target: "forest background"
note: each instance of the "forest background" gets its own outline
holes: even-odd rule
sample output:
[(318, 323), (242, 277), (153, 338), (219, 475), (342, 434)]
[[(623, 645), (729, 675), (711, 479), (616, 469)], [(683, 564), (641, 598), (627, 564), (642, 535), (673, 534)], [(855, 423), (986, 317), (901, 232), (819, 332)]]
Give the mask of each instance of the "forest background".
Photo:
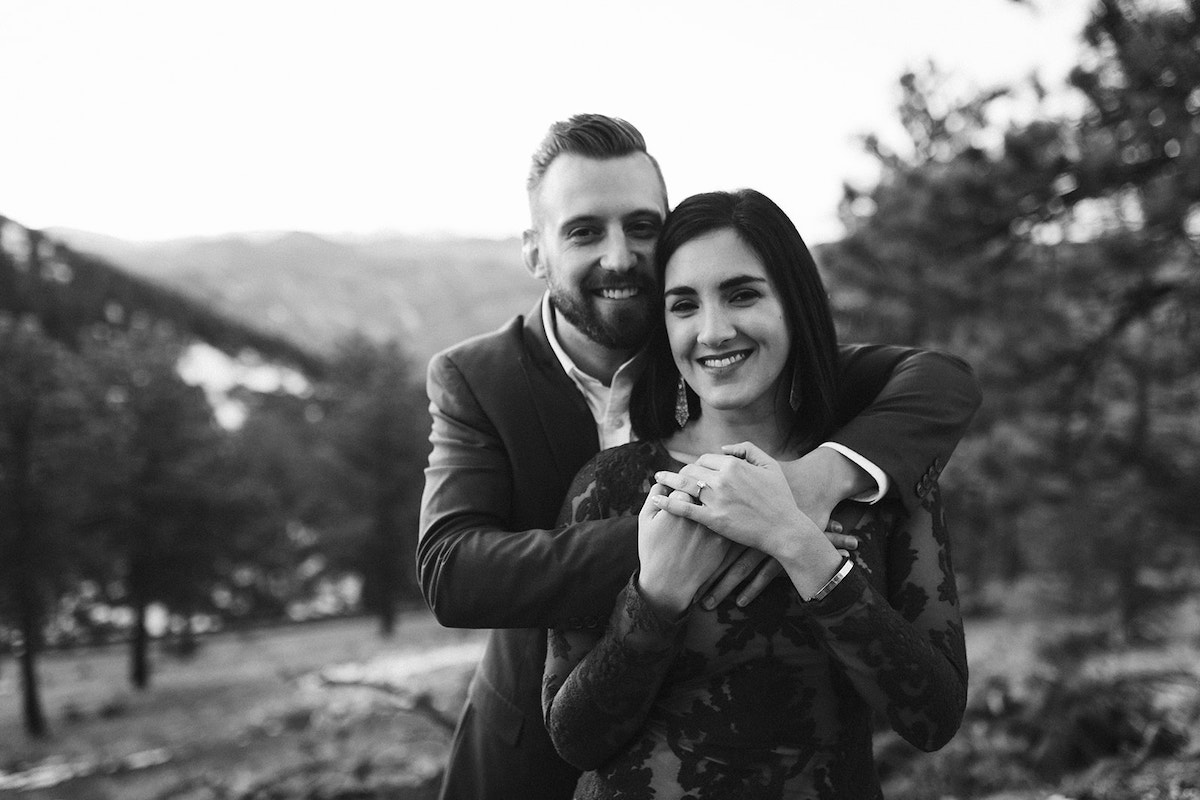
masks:
[[(962, 96), (933, 64), (899, 77), (899, 118), (911, 141), (896, 149), (869, 135), (862, 144), (881, 166), (878, 182), (846, 188), (840, 211), (846, 235), (817, 250), (843, 339), (912, 344), (955, 352), (974, 365), (986, 401), (942, 479), (954, 529), (955, 564), (968, 623), (1030, 653), (1034, 666), (976, 671), (968, 722), (938, 756), (918, 760), (881, 732), (877, 751), (893, 797), (1200, 797), (1200, 529), (1193, 509), (1200, 485), (1200, 3), (1101, 0), (1083, 32), (1086, 48), (1070, 78), (1071, 112), (1049, 111), (1050, 90), (1033, 79)], [(300, 638), (275, 669), (318, 672), (350, 652), (474, 646), (422, 625), (412, 563), (427, 432), (422, 366), (432, 350), (528, 309), (539, 287), (521, 277), (516, 242), (339, 241), (298, 234), (267, 242), (233, 240), (140, 246), (64, 231), (35, 231), (0, 217), (0, 679), (16, 687), (0, 720), (0, 792), (26, 790), (84, 721), (97, 740), (154, 707), (155, 671), (187, 673), (233, 649), (266, 626), (329, 619), (374, 615), (383, 643), (352, 646), (319, 623), (304, 627), (334, 642), (318, 652)], [(428, 796), (439, 766), (436, 747), (414, 779), (411, 757), (390, 771), (361, 757), (341, 790), (306, 772), (303, 781), (160, 782), (148, 796)], [(112, 656), (114, 645), (126, 649), (127, 700), (47, 709), (41, 673)], [(465, 672), (447, 668), (428, 686), (386, 676), (341, 681), (379, 693), (443, 735)], [(189, 370), (223, 352), (236, 379), (220, 387), (188, 381)], [(161, 766), (108, 750), (89, 773)], [(312, 733), (312, 708), (283, 718), (281, 729)], [(371, 289), (364, 295), (342, 290), (354, 278)], [(250, 266), (267, 280), (254, 287), (243, 279)]]

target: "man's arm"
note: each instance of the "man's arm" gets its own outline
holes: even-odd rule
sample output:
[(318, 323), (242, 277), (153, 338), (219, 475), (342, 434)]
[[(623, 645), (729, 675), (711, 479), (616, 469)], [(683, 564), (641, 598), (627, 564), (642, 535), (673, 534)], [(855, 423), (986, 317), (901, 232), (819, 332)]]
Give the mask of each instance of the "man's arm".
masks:
[[(885, 345), (846, 345), (839, 347), (839, 427), (830, 440), (868, 460), (888, 476), (907, 509), (914, 513), (937, 484), (937, 478), (980, 405), (981, 393), (969, 364), (954, 356), (929, 350)], [(821, 446), (797, 460), (781, 465), (799, 508), (823, 528), (836, 504), (870, 490), (876, 482), (860, 467), (837, 450)], [(782, 571), (773, 561), (759, 569), (766, 556), (748, 549), (702, 599), (703, 608), (713, 608), (722, 598), (739, 587), (738, 602), (745, 605)], [(709, 467), (718, 467), (720, 459), (704, 460), (681, 470), (681, 480), (665, 480), (673, 488), (697, 495), (696, 481), (712, 478)], [(830, 537), (838, 547), (851, 547), (835, 533)]]
[(823, 529), (838, 502), (865, 494), (881, 494), (883, 489), (871, 475), (840, 450), (849, 450), (884, 474), (910, 513), (915, 513), (931, 490), (981, 403), (981, 393), (970, 366), (960, 358), (935, 351), (882, 345), (852, 345), (839, 348), (840, 385), (838, 402), (840, 427), (830, 438), (835, 447), (818, 447), (801, 458), (781, 465), (799, 507)]
[[(578, 629), (602, 625), (607, 619), (617, 595), (636, 567), (636, 518), (602, 520), (555, 529), (509, 530), (514, 515), (515, 491), (512, 461), (496, 422), (489, 418), (468, 380), (452, 359), (439, 355), (430, 364), (428, 385), (433, 423), (430, 439), (433, 447), (426, 472), (417, 555), (418, 576), (426, 601), (441, 624), (453, 627), (493, 628), (502, 627)], [(547, 515), (556, 513), (562, 497), (553, 497)]]
[[(956, 356), (929, 350), (882, 345), (847, 345), (839, 348), (840, 385), (838, 405), (842, 424), (830, 440), (871, 461), (892, 480), (896, 493), (911, 513), (916, 511), (922, 504), (970, 423), (983, 398), (970, 366)], [(833, 498), (832, 506), (856, 492)], [(831, 488), (844, 491), (848, 483)]]

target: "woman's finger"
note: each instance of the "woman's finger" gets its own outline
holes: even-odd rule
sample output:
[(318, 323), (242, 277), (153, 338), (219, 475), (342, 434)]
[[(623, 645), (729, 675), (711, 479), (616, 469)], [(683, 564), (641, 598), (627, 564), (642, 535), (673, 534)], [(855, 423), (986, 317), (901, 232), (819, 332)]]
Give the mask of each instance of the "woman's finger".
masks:
[(699, 496), (704, 487), (709, 483), (708, 479), (713, 474), (707, 470), (700, 471), (691, 469), (691, 464), (678, 473), (663, 471), (655, 474), (655, 480), (668, 486), (673, 489), (682, 491), (699, 500)]
[(751, 442), (746, 441), (734, 444), (722, 446), (722, 450), (725, 454), (741, 458), (755, 466), (768, 466), (776, 462), (769, 455)]
[[(654, 504), (659, 509), (680, 517), (705, 524), (707, 511), (704, 506), (698, 504), (685, 492), (673, 491), (669, 496), (657, 495), (649, 497), (648, 501)], [(682, 495), (683, 499), (676, 495)]]
[(731, 456), (727, 454), (705, 453), (700, 456), (696, 461), (684, 468), (686, 471), (689, 467), (706, 469), (712, 472), (719, 472), (731, 463)]
[(660, 483), (656, 483), (651, 488), (644, 503), (640, 514), (651, 518), (661, 510), (659, 506), (652, 500), (656, 497), (666, 497), (671, 488)]
[(670, 499), (689, 504), (696, 502), (694, 496), (688, 492), (681, 489), (675, 489), (668, 496)]

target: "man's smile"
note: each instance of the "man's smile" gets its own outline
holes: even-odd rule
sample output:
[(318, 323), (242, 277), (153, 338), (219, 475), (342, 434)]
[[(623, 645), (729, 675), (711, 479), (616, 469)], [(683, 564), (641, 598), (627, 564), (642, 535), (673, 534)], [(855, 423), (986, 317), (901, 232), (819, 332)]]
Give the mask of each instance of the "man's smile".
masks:
[(627, 286), (625, 287), (604, 287), (594, 290), (595, 294), (605, 299), (616, 300), (628, 299), (636, 296), (641, 293), (641, 289), (636, 286)]

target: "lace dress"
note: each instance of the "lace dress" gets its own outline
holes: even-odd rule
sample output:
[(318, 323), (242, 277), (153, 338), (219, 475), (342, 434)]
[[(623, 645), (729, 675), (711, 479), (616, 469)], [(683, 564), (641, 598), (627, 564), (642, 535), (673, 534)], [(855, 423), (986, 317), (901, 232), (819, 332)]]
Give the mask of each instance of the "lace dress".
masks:
[[(909, 517), (899, 502), (885, 500), (873, 506), (843, 502), (832, 515), (861, 540), (849, 575), (822, 600), (805, 604), (784, 575), (743, 610), (728, 599), (711, 612), (695, 608), (678, 620), (663, 619), (648, 606), (636, 588), (636, 574), (620, 595), (605, 631), (550, 631), (542, 701), (551, 738), (563, 757), (585, 771), (576, 790), (576, 798), (851, 798), (865, 800), (881, 796), (872, 756), (873, 713), (914, 745), (927, 751), (941, 747), (957, 730), (964, 708), (967, 676), (963, 633), (941, 504), (934, 490), (921, 513)], [(601, 452), (576, 476), (559, 521), (569, 523), (638, 513), (657, 470), (681, 468), (659, 443), (639, 442)]]

